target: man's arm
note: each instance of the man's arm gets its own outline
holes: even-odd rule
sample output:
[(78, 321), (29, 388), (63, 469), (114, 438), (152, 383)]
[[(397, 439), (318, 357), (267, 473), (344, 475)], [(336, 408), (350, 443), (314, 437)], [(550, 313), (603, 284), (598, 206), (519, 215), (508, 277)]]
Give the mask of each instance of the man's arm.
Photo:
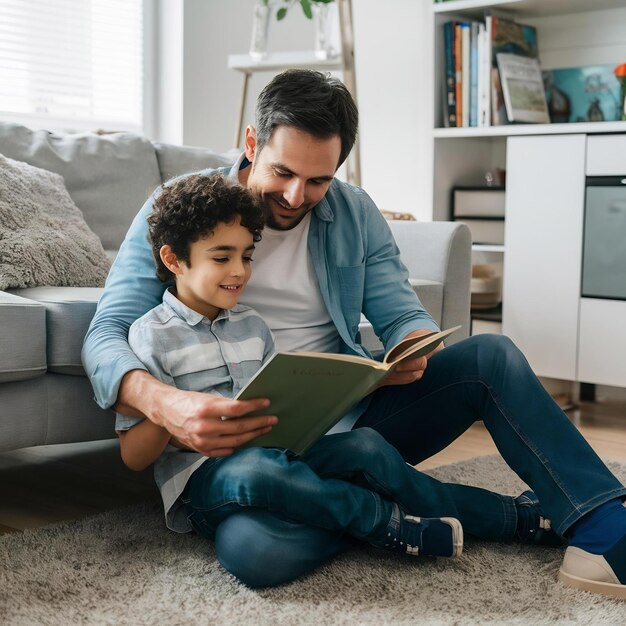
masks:
[[(277, 418), (271, 415), (250, 417), (244, 417), (247, 413), (269, 407), (269, 399), (259, 399), (240, 401), (206, 393), (180, 390), (161, 382), (143, 370), (134, 370), (125, 375), (120, 386), (119, 399), (116, 410), (127, 415), (147, 417), (153, 424), (163, 427), (181, 444), (205, 455), (214, 457), (230, 455), (243, 444), (270, 431), (272, 426), (278, 422)], [(222, 420), (222, 416), (239, 419)]]

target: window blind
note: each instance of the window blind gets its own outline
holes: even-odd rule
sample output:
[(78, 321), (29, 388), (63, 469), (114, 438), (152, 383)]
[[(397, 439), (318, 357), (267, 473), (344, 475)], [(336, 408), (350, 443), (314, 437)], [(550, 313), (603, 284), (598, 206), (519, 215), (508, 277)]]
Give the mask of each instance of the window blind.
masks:
[(52, 128), (124, 130), (142, 131), (144, 126), (143, 102), (144, 80), (143, 45), (144, 37), (143, 0), (0, 0), (0, 114), (3, 118), (26, 122), (32, 120)]

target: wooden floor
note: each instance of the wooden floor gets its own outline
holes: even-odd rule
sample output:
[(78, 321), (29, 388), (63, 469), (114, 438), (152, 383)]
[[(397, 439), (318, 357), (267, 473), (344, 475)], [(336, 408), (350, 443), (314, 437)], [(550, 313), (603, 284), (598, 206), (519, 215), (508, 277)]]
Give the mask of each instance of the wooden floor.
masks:
[[(0, 454), (0, 534), (38, 527), (59, 521), (77, 519), (114, 508), (159, 497), (153, 484), (151, 471), (136, 473), (127, 470), (120, 461), (116, 440), (81, 444), (34, 447)], [(626, 462), (626, 403), (601, 402), (594, 404), (584, 404), (578, 409), (567, 413), (602, 458)], [(476, 424), (448, 448), (419, 465), (420, 470), (497, 452), (484, 426)]]

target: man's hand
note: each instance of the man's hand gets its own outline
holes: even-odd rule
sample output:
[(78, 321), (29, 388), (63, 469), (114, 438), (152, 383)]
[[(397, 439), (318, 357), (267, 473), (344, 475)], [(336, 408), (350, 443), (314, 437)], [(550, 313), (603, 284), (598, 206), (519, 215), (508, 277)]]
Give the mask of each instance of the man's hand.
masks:
[[(384, 379), (379, 386), (400, 385), (409, 384), (417, 381), (421, 379), (428, 364), (428, 359), (434, 354), (445, 347), (442, 341), (432, 352), (425, 356), (414, 359), (407, 359), (398, 365), (391, 375)], [(408, 334), (405, 338), (421, 336), (433, 331), (425, 330), (418, 330)]]
[[(231, 455), (238, 447), (259, 436), (271, 431), (272, 426), (278, 422), (277, 416), (268, 415), (253, 417), (243, 417), (249, 412), (269, 407), (269, 400), (261, 399), (237, 401), (206, 393), (180, 390), (160, 382), (143, 370), (133, 370), (125, 375), (120, 386), (116, 408), (120, 413), (145, 416), (154, 423), (163, 427), (172, 435), (176, 443), (207, 456), (218, 457)], [(222, 416), (233, 419), (222, 420)]]

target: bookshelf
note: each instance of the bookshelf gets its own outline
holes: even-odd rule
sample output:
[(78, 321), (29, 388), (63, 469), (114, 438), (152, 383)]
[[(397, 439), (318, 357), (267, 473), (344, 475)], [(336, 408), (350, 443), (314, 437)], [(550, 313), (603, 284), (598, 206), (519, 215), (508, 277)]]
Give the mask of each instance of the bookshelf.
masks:
[(442, 25), (448, 20), (480, 19), (489, 11), (536, 27), (542, 69), (599, 64), (618, 64), (626, 59), (626, 0), (597, 0), (592, 3), (585, 0), (451, 0), (431, 4), (430, 26), (432, 33), (433, 118), (431, 127), (433, 156), (433, 220), (446, 220), (450, 218), (449, 191), (454, 186), (483, 184), (485, 172), (497, 168), (506, 169), (506, 150), (507, 138), (515, 136), (577, 134), (626, 133), (626, 122), (571, 123), (567, 124), (518, 124), (480, 128), (445, 128), (443, 122), (444, 62)]
[[(443, 122), (443, 102), (445, 82), (443, 32), (442, 24), (451, 20), (482, 19), (487, 11), (537, 28), (539, 56), (543, 69), (603, 64), (617, 64), (626, 61), (626, 0), (597, 0), (591, 3), (585, 0), (453, 0), (431, 4), (429, 27), (433, 30), (431, 39), (433, 95), (431, 131), (433, 162), (432, 180), (433, 220), (446, 220), (451, 218), (450, 191), (455, 186), (468, 186), (485, 184), (484, 174), (497, 168), (507, 170), (507, 180), (524, 178), (522, 159), (508, 159), (508, 147), (511, 140), (520, 137), (568, 137), (626, 133), (626, 122), (569, 123), (563, 124), (520, 124), (479, 128), (445, 128)], [(502, 272), (504, 297), (512, 287), (507, 282), (507, 275), (523, 275), (524, 267), (514, 268), (515, 272), (503, 271), (507, 260), (505, 246), (473, 246), (473, 263), (492, 263)], [(507, 194), (507, 215), (514, 209)], [(517, 255), (509, 259), (509, 265), (519, 260)], [(527, 244), (529, 254), (533, 246), (530, 239)], [(506, 318), (503, 323), (505, 333), (507, 329)], [(504, 318), (508, 309), (504, 306)]]

